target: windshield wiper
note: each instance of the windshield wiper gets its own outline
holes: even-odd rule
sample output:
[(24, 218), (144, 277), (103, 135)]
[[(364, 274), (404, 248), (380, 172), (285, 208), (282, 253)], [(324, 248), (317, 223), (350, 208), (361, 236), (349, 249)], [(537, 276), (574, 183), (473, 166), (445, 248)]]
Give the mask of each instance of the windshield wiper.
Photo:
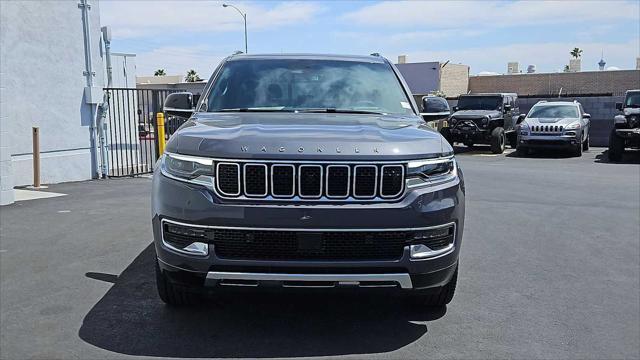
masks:
[(226, 109), (221, 109), (215, 110), (212, 112), (290, 112), (294, 111), (290, 109), (276, 108), (224, 108)]
[(348, 109), (326, 108), (311, 108), (309, 109), (297, 109), (296, 112), (303, 113), (335, 113), (358, 114), (369, 114), (384, 115), (385, 113), (373, 111), (363, 110)]

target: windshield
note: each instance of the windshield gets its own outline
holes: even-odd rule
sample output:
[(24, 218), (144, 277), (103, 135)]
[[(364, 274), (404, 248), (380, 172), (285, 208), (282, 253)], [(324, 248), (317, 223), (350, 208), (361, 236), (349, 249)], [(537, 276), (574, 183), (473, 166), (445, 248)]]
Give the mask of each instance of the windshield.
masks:
[(412, 114), (413, 110), (408, 99), (391, 67), (385, 63), (375, 63), (348, 61), (283, 59), (263, 60), (232, 60), (225, 64), (207, 99), (207, 111), (330, 111), (386, 113), (393, 114)]
[(502, 102), (502, 97), (494, 96), (460, 96), (457, 106), (458, 106), (458, 110), (501, 110)]
[(577, 107), (572, 105), (545, 105), (541, 106), (534, 106), (530, 112), (527, 118), (578, 118), (579, 116)]
[(426, 97), (423, 101), (424, 109), (422, 110), (426, 113), (433, 113), (448, 112), (450, 111), (449, 106), (446, 100), (442, 98), (438, 97)]
[(625, 102), (625, 107), (640, 107), (640, 92), (629, 92), (627, 95)]

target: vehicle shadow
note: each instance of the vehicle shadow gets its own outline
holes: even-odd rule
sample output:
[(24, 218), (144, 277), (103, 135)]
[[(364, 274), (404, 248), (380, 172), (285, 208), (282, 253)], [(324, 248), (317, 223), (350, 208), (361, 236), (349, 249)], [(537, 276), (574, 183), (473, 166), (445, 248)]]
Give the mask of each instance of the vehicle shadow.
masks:
[[(198, 306), (187, 308), (166, 307), (159, 299), (156, 292), (154, 271), (155, 251), (151, 244), (119, 275), (108, 292), (87, 314), (79, 331), (80, 338), (90, 344), (106, 350), (123, 354), (151, 357), (207, 358), (212, 357), (254, 358), (273, 357), (300, 357), (382, 353), (396, 350), (416, 341), (427, 333), (426, 322), (440, 318), (446, 313), (446, 308), (432, 309), (406, 305), (397, 293), (382, 293), (307, 291), (299, 292), (279, 290), (225, 291), (208, 299)], [(113, 282), (113, 276), (88, 273), (89, 278)]]
[(595, 161), (597, 163), (620, 164), (640, 164), (640, 150), (627, 150), (623, 153), (621, 161), (610, 161), (608, 157), (608, 149), (597, 155), (596, 154)]

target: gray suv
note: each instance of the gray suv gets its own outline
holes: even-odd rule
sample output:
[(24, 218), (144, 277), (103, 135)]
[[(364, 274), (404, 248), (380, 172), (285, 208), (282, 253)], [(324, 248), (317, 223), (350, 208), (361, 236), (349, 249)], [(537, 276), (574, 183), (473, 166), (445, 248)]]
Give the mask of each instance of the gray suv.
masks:
[(395, 287), (413, 295), (427, 306), (443, 306), (452, 300), (456, 285), (465, 209), (464, 181), (450, 145), (422, 120), (408, 88), (397, 69), (389, 61), (379, 56), (267, 55), (235, 55), (224, 60), (214, 72), (197, 104), (191, 104), (189, 94), (170, 94), (164, 105), (167, 114), (191, 114), (190, 119), (171, 137), (153, 179), (152, 220), (156, 254), (157, 286), (161, 300), (172, 305), (189, 304), (204, 292), (215, 293), (221, 287)]
[(544, 148), (569, 150), (575, 156), (581, 156), (583, 151), (589, 150), (589, 136), (591, 125), (590, 114), (584, 112), (583, 106), (579, 102), (555, 101), (550, 102), (542, 100), (535, 104), (530, 110), (528, 114), (521, 114), (518, 119), (518, 140), (517, 151), (521, 154), (526, 154), (531, 150)]

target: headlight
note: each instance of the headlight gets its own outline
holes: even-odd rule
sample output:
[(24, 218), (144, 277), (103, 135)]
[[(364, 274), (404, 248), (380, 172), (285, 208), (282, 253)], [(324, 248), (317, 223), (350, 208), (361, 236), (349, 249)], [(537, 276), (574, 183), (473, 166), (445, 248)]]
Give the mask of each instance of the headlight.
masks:
[(483, 117), (482, 119), (482, 123), (483, 125), (487, 125), (489, 122), (489, 118), (487, 117)]
[(455, 117), (451, 117), (450, 116), (449, 121), (452, 125), (455, 125), (457, 123), (457, 119)]
[(565, 127), (565, 130), (575, 130), (580, 128), (581, 126), (580, 122), (575, 122), (570, 124)]
[(519, 133), (521, 135), (528, 136), (529, 134), (530, 129), (528, 124), (525, 122), (523, 122), (518, 125)]
[(457, 179), (457, 165), (454, 157), (448, 157), (446, 158), (430, 159), (413, 161), (409, 162), (407, 173), (407, 186), (412, 187), (428, 185), (434, 185), (450, 181)]
[(168, 153), (164, 153), (162, 158), (161, 169), (162, 173), (167, 176), (174, 179), (189, 182), (205, 185), (212, 186), (213, 182), (214, 171), (213, 160), (211, 159), (191, 156)]

